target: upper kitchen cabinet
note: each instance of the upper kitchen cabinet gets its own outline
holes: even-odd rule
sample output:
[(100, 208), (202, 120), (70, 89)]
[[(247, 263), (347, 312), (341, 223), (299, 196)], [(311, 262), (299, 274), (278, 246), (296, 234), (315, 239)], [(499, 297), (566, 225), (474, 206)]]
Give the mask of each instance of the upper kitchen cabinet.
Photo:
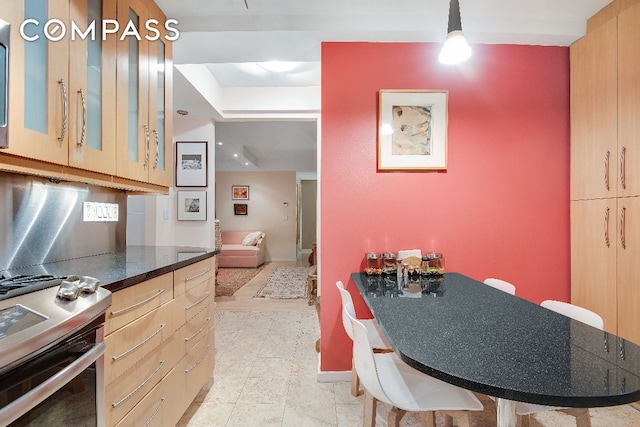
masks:
[(115, 175), (115, 159), (116, 147), (115, 140), (116, 118), (116, 35), (110, 34), (103, 38), (101, 23), (105, 20), (116, 20), (116, 3), (108, 0), (71, 0), (70, 19), (81, 28), (89, 28), (91, 23), (95, 23), (95, 36), (91, 35), (84, 40), (79, 38), (70, 41), (69, 61), (70, 65), (69, 74), (70, 89), (69, 106), (70, 125), (69, 130), (69, 165), (78, 168)]
[(121, 38), (117, 47), (117, 175), (123, 177), (168, 187), (172, 185), (172, 131), (171, 127), (172, 61), (172, 46), (170, 40), (171, 35), (165, 25), (166, 17), (154, 3), (141, 0), (119, 0), (117, 4), (118, 21), (121, 27), (152, 28), (146, 36)]
[(637, 53), (637, 47), (640, 42), (640, 3), (623, 10), (617, 17), (609, 19), (593, 29), (584, 37), (571, 46), (571, 131), (572, 135), (571, 150), (571, 200), (577, 200), (610, 197), (640, 196), (640, 133), (640, 57)]
[[(6, 153), (47, 162), (105, 174), (115, 174), (115, 34), (102, 42), (101, 20), (115, 18), (115, 4), (107, 0), (3, 0), (0, 10), (3, 16), (8, 16), (12, 25), (11, 34), (12, 41), (11, 48), (10, 146)], [(83, 36), (73, 33), (72, 22), (83, 32)]]
[[(44, 35), (43, 24), (52, 18), (62, 18), (68, 23), (69, 11), (69, 3), (55, 0), (4, 0), (0, 6), (0, 15), (11, 24), (10, 81), (9, 117), (10, 131), (9, 137), (10, 143), (9, 148), (3, 152), (64, 165), (68, 163), (68, 99), (69, 93), (68, 60), (69, 44), (63, 41), (50, 43)], [(32, 24), (24, 25), (24, 33), (30, 40), (25, 40), (21, 37), (20, 30), (21, 25), (27, 18), (39, 21), (40, 25)]]
[(571, 97), (571, 200), (578, 200), (611, 197), (616, 197), (617, 154), (617, 22), (613, 18), (573, 44), (570, 49), (571, 65), (570, 87)]
[(618, 196), (640, 196), (640, 56), (637, 49), (640, 44), (640, 3), (620, 13), (618, 20), (618, 121), (619, 177)]

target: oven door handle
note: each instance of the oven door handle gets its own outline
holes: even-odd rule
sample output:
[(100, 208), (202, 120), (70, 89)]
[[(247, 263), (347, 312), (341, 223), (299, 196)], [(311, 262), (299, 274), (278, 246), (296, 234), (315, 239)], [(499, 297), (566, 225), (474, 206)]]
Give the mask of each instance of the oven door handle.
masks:
[(103, 357), (106, 347), (104, 342), (100, 342), (71, 364), (24, 395), (9, 404), (0, 410), (0, 419), (8, 424), (16, 420), (25, 414), (59, 390), (101, 357)]

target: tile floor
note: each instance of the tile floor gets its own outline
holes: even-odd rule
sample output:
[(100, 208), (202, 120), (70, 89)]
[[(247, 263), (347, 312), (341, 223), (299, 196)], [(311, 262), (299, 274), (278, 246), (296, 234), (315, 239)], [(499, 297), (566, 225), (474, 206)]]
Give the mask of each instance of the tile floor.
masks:
[[(279, 426), (286, 427), (323, 426), (356, 427), (362, 426), (363, 408), (362, 394), (356, 398), (350, 395), (350, 382), (320, 383), (316, 381), (318, 355), (315, 350), (315, 342), (319, 335), (318, 319), (315, 309), (307, 305), (306, 300), (282, 301), (271, 301), (267, 299), (253, 299), (253, 295), (278, 265), (297, 265), (294, 263), (269, 263), (261, 273), (233, 296), (217, 298), (216, 327), (216, 363), (213, 377), (196, 398), (178, 424), (181, 427), (236, 427)], [(628, 405), (618, 407), (591, 409), (592, 427), (640, 427), (640, 412)], [(530, 422), (531, 427), (551, 426), (556, 427), (575, 426), (574, 418), (557, 412), (550, 412), (535, 415)], [(485, 411), (474, 415), (471, 422), (474, 427), (495, 426), (495, 407), (492, 401), (479, 395), (485, 405)], [(387, 405), (380, 404), (378, 408), (377, 426), (386, 426)], [(402, 421), (401, 426), (419, 426), (416, 417), (408, 414)], [(438, 413), (437, 426), (443, 426), (443, 419)]]

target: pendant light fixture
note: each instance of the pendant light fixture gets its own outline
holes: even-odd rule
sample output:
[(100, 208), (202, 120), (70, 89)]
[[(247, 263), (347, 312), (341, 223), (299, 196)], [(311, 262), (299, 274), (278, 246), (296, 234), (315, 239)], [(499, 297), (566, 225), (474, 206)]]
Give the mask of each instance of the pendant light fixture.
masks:
[(460, 9), (458, 0), (450, 0), (449, 14), (447, 36), (445, 43), (439, 56), (439, 61), (444, 64), (457, 64), (466, 61), (471, 55), (471, 50), (462, 32)]

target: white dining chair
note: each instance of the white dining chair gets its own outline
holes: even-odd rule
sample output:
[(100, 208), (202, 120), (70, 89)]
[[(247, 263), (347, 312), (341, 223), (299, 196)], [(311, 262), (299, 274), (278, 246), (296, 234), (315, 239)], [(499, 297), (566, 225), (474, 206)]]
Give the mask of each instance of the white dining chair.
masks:
[[(391, 346), (381, 330), (378, 322), (374, 319), (360, 319), (367, 331), (372, 347), (378, 350), (383, 350), (390, 349)], [(345, 289), (342, 281), (337, 281), (336, 285), (340, 293), (342, 308), (342, 321), (344, 329), (348, 336), (353, 342), (353, 328), (350, 319), (346, 314), (344, 308), (350, 306), (353, 311), (352, 315), (355, 317), (355, 311), (351, 294)], [(359, 396), (359, 379), (352, 362), (351, 394), (354, 396)]]
[(373, 349), (367, 329), (364, 324), (353, 316), (353, 306), (351, 302), (342, 308), (344, 313), (352, 323), (354, 337), (353, 346), (354, 364), (365, 391), (364, 402), (364, 416), (363, 427), (375, 427), (376, 407), (379, 400), (392, 407), (388, 414), (387, 425), (397, 427), (406, 412), (420, 412), (423, 424), (435, 427), (435, 411), (443, 411), (446, 418), (446, 425), (453, 425), (452, 420), (456, 419), (458, 427), (470, 427), (469, 411), (483, 411), (483, 405), (472, 392), (442, 381), (414, 369), (405, 363), (392, 351), (378, 352)]
[[(591, 427), (589, 408), (564, 408), (532, 404), (521, 402), (516, 402), (516, 413), (518, 416), (518, 427), (527, 427), (529, 424), (529, 416), (536, 413), (553, 410), (557, 410), (575, 417), (577, 427)], [(603, 330), (604, 324), (602, 317), (592, 311), (576, 305), (556, 300), (543, 300), (540, 305), (561, 314), (594, 327)]]
[(516, 290), (516, 286), (511, 283), (504, 280), (499, 279), (495, 278), (487, 278), (484, 280), (484, 284), (488, 285), (495, 288), (515, 296)]

